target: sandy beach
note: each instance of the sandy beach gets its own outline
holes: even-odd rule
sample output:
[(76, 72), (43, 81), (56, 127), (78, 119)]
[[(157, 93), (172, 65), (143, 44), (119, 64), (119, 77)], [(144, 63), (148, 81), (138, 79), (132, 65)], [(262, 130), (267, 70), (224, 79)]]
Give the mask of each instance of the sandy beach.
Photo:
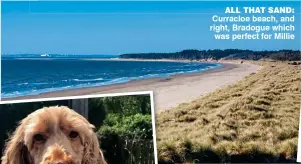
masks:
[(9, 100), (33, 99), (38, 98), (62, 97), (69, 96), (75, 96), (93, 94), (115, 93), (126, 92), (149, 91), (154, 91), (155, 107), (156, 113), (176, 106), (181, 103), (188, 102), (201, 96), (207, 93), (212, 92), (217, 89), (227, 85), (233, 84), (251, 73), (257, 72), (261, 67), (256, 65), (244, 63), (244, 64), (229, 62), (221, 62), (225, 67), (220, 68), (197, 73), (184, 74), (176, 75), (165, 78), (157, 78), (141, 80), (132, 81), (127, 83), (110, 85), (108, 86), (93, 87), (52, 92), (39, 94), (39, 95), (24, 96), (15, 98), (2, 99), (2, 101)]

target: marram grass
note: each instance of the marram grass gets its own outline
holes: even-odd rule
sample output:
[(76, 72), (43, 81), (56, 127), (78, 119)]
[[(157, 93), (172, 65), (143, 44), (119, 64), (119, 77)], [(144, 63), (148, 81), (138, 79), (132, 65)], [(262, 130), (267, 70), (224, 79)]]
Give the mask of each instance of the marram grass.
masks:
[(198, 99), (191, 102), (182, 104), (172, 109), (157, 114), (156, 119), (157, 134), (158, 156), (161, 163), (185, 162), (189, 163), (208, 162), (280, 162), (296, 158), (297, 148), (301, 93), (301, 81), (300, 66), (295, 66), (280, 62), (278, 63), (264, 63), (262, 69), (256, 73), (251, 74), (235, 84), (203, 96)]

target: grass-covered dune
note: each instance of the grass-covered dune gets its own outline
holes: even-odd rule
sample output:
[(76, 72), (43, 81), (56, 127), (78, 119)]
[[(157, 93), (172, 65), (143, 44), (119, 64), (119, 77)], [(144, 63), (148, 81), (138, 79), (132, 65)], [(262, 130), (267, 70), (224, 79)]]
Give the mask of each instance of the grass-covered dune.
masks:
[(235, 84), (203, 96), (196, 100), (157, 114), (156, 126), (157, 130), (157, 139), (159, 163), (198, 162), (296, 162), (298, 132), (300, 111), (301, 85), (301, 80), (300, 67), (278, 62), (280, 63), (264, 63), (262, 68), (259, 72), (252, 74)]

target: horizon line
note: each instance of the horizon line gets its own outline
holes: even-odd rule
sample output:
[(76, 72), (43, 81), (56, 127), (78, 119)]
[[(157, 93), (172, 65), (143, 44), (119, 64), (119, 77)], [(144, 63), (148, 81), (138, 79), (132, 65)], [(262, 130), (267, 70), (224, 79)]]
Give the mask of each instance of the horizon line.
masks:
[(234, 48), (230, 48), (220, 49), (216, 48), (214, 49), (183, 49), (178, 51), (160, 52), (129, 52), (117, 54), (103, 54), (99, 53), (99, 54), (94, 53), (88, 54), (84, 54), (66, 53), (1, 53), (1, 57), (3, 55), (41, 55), (45, 54), (50, 55), (92, 55), (115, 56), (119, 56), (125, 54), (140, 54), (157, 53), (172, 53), (181, 52), (187, 50), (207, 51), (218, 50), (236, 50), (251, 51), (255, 52), (270, 51), (301, 51), (301, 47), (300, 49), (287, 49), (269, 50), (258, 50)]

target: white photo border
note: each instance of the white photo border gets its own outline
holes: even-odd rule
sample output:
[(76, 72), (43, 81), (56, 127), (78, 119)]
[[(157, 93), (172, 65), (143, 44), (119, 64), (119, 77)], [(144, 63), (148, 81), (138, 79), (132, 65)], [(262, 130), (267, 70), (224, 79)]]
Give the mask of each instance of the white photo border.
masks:
[(18, 100), (14, 100), (0, 101), (0, 105), (3, 104), (10, 104), (23, 103), (38, 102), (49, 101), (68, 100), (78, 99), (93, 98), (111, 97), (126, 96), (147, 95), (150, 95), (151, 107), (152, 126), (153, 136), (154, 156), (154, 158), (155, 164), (158, 164), (157, 151), (156, 135), (155, 120), (155, 115), (154, 100), (153, 91), (141, 91), (137, 92), (127, 92), (119, 93), (99, 94), (93, 94), (77, 96), (56, 97), (48, 98), (27, 99)]

